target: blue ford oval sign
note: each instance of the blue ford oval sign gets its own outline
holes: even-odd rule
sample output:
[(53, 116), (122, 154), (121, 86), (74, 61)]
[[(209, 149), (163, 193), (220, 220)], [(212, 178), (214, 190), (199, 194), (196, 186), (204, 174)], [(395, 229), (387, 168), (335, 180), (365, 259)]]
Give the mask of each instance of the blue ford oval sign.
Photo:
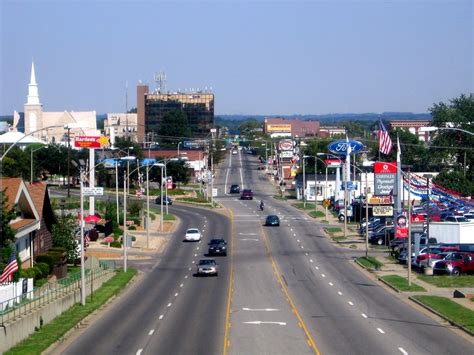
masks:
[(328, 145), (328, 149), (333, 153), (339, 155), (347, 155), (348, 145), (350, 145), (351, 149), (351, 153), (357, 153), (361, 151), (364, 147), (365, 146), (361, 143), (357, 141), (349, 140), (348, 142), (345, 140), (340, 140), (332, 142)]

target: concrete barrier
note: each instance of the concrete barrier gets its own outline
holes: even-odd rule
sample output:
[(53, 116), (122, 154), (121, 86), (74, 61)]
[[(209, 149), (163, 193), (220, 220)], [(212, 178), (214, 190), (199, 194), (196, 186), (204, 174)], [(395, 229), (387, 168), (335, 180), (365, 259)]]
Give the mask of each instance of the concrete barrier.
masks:
[[(26, 305), (29, 309), (28, 313), (22, 315), (0, 325), (0, 353), (3, 353), (32, 334), (38, 329), (45, 325), (77, 303), (80, 303), (81, 299), (80, 289), (78, 288), (67, 293), (61, 293), (59, 297), (46, 303), (40, 303), (35, 301)], [(99, 277), (93, 279), (93, 284), (86, 285), (86, 295), (91, 294), (91, 287), (94, 292), (101, 287), (103, 283), (112, 278), (115, 273), (113, 269), (108, 272), (102, 272)]]

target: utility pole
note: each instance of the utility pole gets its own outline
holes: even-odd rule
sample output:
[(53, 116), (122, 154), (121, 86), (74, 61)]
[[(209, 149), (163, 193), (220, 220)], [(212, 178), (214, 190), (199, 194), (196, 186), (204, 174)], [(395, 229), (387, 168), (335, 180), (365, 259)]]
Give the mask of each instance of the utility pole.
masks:
[(67, 138), (68, 142), (67, 163), (67, 176), (68, 174), (67, 183), (67, 196), (69, 199), (70, 195), (70, 155), (70, 129), (71, 128), (67, 127)]

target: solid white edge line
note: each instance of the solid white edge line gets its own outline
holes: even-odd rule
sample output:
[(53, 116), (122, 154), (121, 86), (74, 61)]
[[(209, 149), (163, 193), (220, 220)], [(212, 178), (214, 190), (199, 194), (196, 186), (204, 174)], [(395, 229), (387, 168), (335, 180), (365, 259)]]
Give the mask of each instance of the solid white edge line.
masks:
[(377, 329), (381, 334), (385, 334), (385, 333), (381, 328), (377, 328)]

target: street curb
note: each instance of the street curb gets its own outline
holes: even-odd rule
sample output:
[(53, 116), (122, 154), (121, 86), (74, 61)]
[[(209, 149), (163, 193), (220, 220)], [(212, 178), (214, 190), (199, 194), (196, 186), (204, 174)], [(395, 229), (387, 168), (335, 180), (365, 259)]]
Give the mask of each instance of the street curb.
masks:
[(354, 259), (354, 262), (360, 266), (362, 268), (368, 272), (372, 273), (373, 275), (376, 270), (377, 269), (370, 269), (366, 267), (356, 259)]
[(451, 324), (459, 328), (467, 333), (472, 336), (474, 336), (474, 332), (470, 330), (464, 326), (450, 319), (446, 316), (440, 313), (434, 309), (417, 300), (411, 296), (409, 296), (408, 299), (422, 307), (442, 318)]
[(377, 276), (377, 280), (378, 280), (383, 283), (387, 286), (393, 290), (398, 293), (402, 293), (402, 291), (401, 291), (397, 288), (384, 280), (382, 278), (378, 277)]

